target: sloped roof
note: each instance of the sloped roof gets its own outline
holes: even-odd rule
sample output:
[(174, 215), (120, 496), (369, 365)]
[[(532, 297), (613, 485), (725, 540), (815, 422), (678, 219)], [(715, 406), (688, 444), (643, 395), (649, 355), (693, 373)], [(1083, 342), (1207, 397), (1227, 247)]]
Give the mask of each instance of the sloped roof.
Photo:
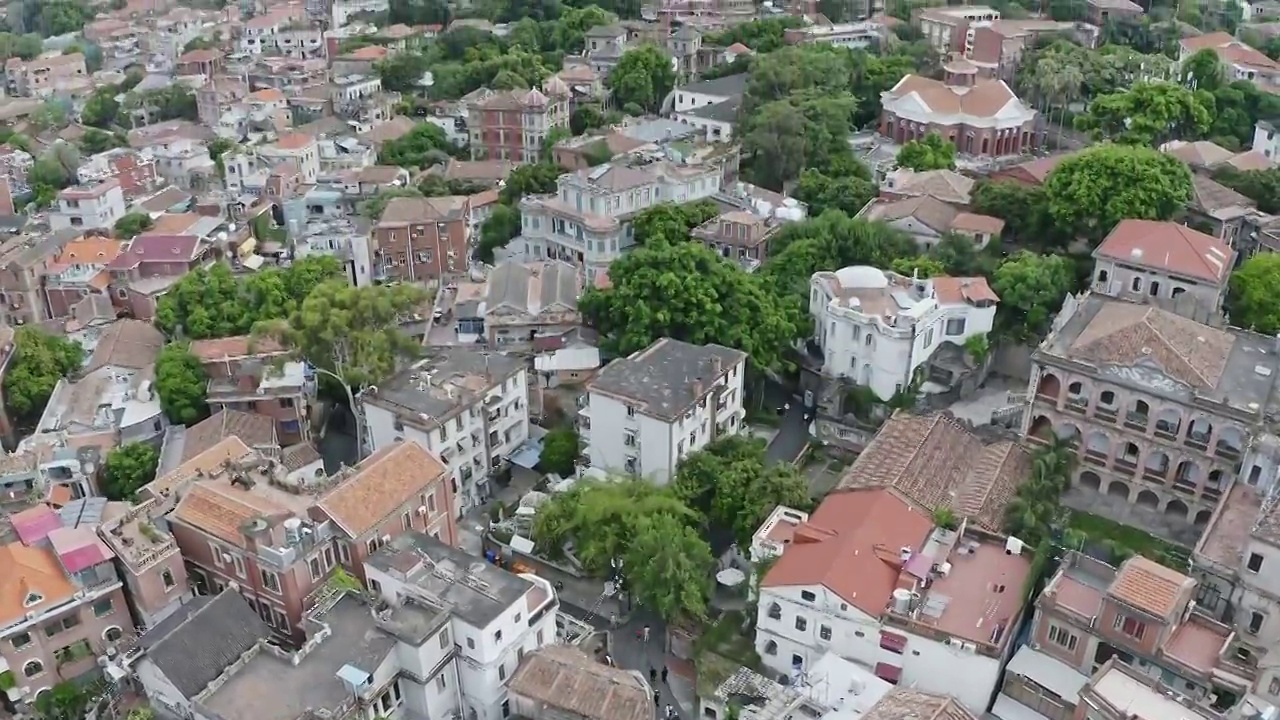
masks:
[(1022, 110), (1026, 109), (1013, 91), (1002, 80), (984, 79), (967, 88), (958, 88), (928, 77), (910, 74), (905, 76), (890, 90), (883, 95), (890, 102), (914, 95), (928, 112), (950, 115), (965, 115), (977, 118), (991, 118), (1011, 104), (1015, 104)]
[(204, 601), (192, 612), (175, 625), (163, 622), (144, 635), (145, 655), (186, 698), (194, 698), (257, 643), (268, 638), (272, 631), (236, 590), (227, 589), (211, 600)]
[(1145, 361), (1154, 361), (1171, 377), (1197, 388), (1208, 389), (1218, 386), (1236, 340), (1232, 334), (1151, 306), (1117, 302), (1109, 302), (1102, 306), (1069, 347), (1071, 357), (1102, 363), (1128, 366)]
[(148, 322), (131, 319), (122, 319), (110, 325), (100, 339), (89, 361), (84, 370), (86, 374), (102, 367), (113, 366), (140, 370), (152, 366), (155, 362), (165, 342), (163, 334)]
[(1160, 149), (1165, 153), (1173, 156), (1194, 167), (1209, 168), (1228, 161), (1235, 154), (1211, 141), (1172, 141), (1166, 144)]
[(224, 409), (187, 429), (184, 435), (182, 453), (180, 462), (185, 463), (215, 446), (227, 437), (235, 436), (252, 448), (270, 447), (277, 444), (274, 420), (269, 416), (231, 409)]
[[(23, 617), (26, 612), (43, 610), (62, 603), (73, 595), (76, 588), (66, 577), (56, 558), (49, 549), (42, 547), (27, 547), (18, 542), (0, 547), (0, 623), (8, 624)], [(26, 603), (29, 596), (33, 599), (39, 597), (38, 602)]]
[(1167, 618), (1179, 609), (1184, 593), (1196, 583), (1192, 578), (1141, 556), (1132, 556), (1121, 565), (1108, 590), (1110, 596), (1129, 605), (1162, 618)]
[(1094, 257), (1153, 268), (1170, 274), (1210, 281), (1216, 284), (1224, 283), (1230, 272), (1232, 252), (1228, 246), (1217, 238), (1177, 223), (1148, 220), (1127, 219), (1120, 222), (1094, 251)]
[(573, 716), (587, 720), (652, 720), (654, 713), (650, 689), (637, 672), (604, 665), (574, 646), (548, 645), (527, 655), (512, 677), (509, 686), (510, 692), (563, 711)]
[(317, 503), (318, 507), (333, 519), (351, 537), (356, 538), (376, 526), (379, 522), (446, 474), (446, 469), (439, 459), (417, 442), (410, 441), (395, 444), (374, 453), (359, 463), (353, 476), (330, 491)]

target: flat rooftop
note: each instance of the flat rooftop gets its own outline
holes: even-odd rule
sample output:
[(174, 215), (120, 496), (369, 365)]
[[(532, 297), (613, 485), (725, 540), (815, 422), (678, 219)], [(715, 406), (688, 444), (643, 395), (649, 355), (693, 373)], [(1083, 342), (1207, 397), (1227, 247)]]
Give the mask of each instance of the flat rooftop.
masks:
[(1224, 499), (1208, 525), (1204, 530), (1195, 550), (1196, 555), (1214, 563), (1233, 569), (1239, 566), (1244, 549), (1261, 508), (1262, 496), (1252, 487), (1237, 481)]
[(398, 413), (418, 416), (421, 420), (439, 422), (447, 418), (458, 409), (472, 405), (486, 393), (525, 366), (521, 360), (503, 354), (459, 348), (435, 348), (410, 368), (384, 383), (380, 383), (376, 393), (365, 393), (366, 401)]
[(946, 560), (953, 566), (946, 576), (936, 577), (924, 596), (918, 621), (955, 637), (973, 642), (1003, 647), (1011, 641), (1019, 614), (1024, 604), (1023, 589), (1031, 570), (1031, 561), (1028, 555), (1006, 554), (1004, 545), (961, 538)]
[(1218, 665), (1219, 657), (1232, 634), (1230, 628), (1193, 614), (1187, 620), (1179, 625), (1162, 648), (1163, 654), (1204, 675), (1209, 676)]
[(1191, 709), (1164, 695), (1121, 670), (1115, 664), (1103, 669), (1090, 683), (1095, 694), (1115, 708), (1121, 709), (1132, 720), (1216, 720), (1214, 716)]
[(678, 418), (709, 393), (713, 384), (748, 357), (744, 352), (714, 344), (701, 346), (668, 338), (664, 338), (627, 357), (616, 359), (604, 368), (588, 385), (589, 391), (601, 393), (635, 403), (641, 413), (664, 419)]
[(353, 696), (351, 688), (336, 675), (344, 665), (350, 665), (372, 674), (395, 647), (396, 639), (379, 629), (368, 607), (347, 595), (318, 620), (329, 626), (332, 634), (304, 656), (296, 665), (266, 649), (259, 652), (224, 684), (199, 702), (225, 720), (295, 720), (307, 710), (336, 709)]

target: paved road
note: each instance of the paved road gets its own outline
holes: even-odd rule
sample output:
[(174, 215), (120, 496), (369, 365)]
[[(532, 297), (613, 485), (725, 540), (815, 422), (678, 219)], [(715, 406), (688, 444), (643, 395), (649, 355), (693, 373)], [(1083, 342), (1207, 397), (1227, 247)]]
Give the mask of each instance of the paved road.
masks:
[(792, 401), (790, 409), (782, 419), (776, 435), (769, 444), (766, 450), (766, 459), (773, 464), (794, 462), (800, 454), (810, 439), (808, 426), (803, 417), (804, 412), (799, 401)]
[[(613, 630), (611, 634), (611, 655), (615, 664), (620, 667), (641, 672), (647, 676), (651, 668), (659, 674), (654, 687), (659, 693), (657, 718), (662, 718), (666, 705), (670, 704), (680, 717), (688, 719), (696, 717), (695, 701), (690, 683), (672, 673), (667, 683), (663, 683), (660, 674), (666, 665), (667, 659), (664, 644), (665, 628), (659, 619), (637, 612), (631, 617), (629, 622)], [(650, 640), (646, 643), (639, 639), (638, 634), (646, 624), (650, 626)]]

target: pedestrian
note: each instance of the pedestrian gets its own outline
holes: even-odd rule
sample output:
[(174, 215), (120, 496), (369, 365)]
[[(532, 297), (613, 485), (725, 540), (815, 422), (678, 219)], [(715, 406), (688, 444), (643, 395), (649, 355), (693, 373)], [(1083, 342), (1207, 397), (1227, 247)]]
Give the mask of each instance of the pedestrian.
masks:
[(651, 684), (655, 684), (657, 680), (657, 676), (658, 672), (656, 669), (651, 666), (649, 670), (649, 675)]
[(665, 707), (665, 711), (664, 716), (665, 718), (669, 719), (673, 717), (673, 707), (668, 703)]
[(644, 625), (642, 631), (642, 638), (643, 642), (648, 643), (650, 636), (650, 626)]
[(605, 654), (605, 663), (610, 667), (614, 667), (614, 662), (610, 654)]
[(611, 613), (610, 618), (610, 624), (611, 628), (616, 628), (618, 624), (617, 616), (616, 611), (615, 613)]
[(665, 665), (661, 672), (661, 680), (663, 684), (666, 684), (668, 679), (668, 669)]
[(660, 693), (658, 690), (654, 690), (653, 696), (655, 707), (660, 707)]

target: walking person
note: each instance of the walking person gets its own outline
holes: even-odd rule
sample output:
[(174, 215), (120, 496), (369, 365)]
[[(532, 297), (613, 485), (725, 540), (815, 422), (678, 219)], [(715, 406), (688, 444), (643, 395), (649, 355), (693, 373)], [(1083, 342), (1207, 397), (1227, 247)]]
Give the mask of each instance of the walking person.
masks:
[(651, 630), (649, 625), (644, 625), (642, 631), (642, 640), (645, 644), (649, 642)]
[(664, 717), (668, 719), (672, 718), (673, 714), (673, 708), (669, 703), (665, 707)]
[(661, 680), (663, 684), (667, 684), (668, 678), (668, 669), (665, 665), (661, 672)]
[(660, 693), (658, 690), (654, 690), (653, 695), (654, 702), (655, 708), (660, 706)]
[(656, 669), (651, 666), (649, 670), (649, 676), (651, 684), (656, 684), (657, 680), (657, 675), (658, 673)]

